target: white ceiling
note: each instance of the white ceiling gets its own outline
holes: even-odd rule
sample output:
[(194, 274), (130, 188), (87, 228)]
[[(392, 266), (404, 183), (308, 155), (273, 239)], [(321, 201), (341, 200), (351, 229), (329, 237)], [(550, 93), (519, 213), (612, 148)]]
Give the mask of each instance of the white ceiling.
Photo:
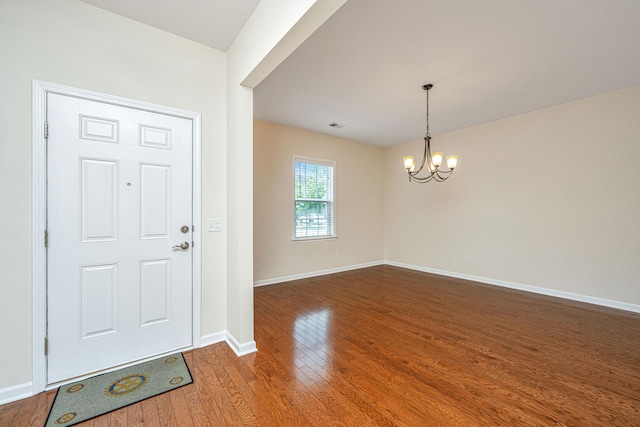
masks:
[(81, 0), (81, 1), (160, 29), (226, 52), (261, 0)]
[[(257, 118), (382, 146), (388, 146), (418, 139), (424, 135), (425, 98), (421, 86), (425, 83), (434, 83), (430, 96), (431, 135), (442, 133), (634, 85), (640, 84), (640, 1), (635, 0), (371, 0), (350, 0), (261, 83), (254, 90), (254, 111)], [(225, 51), (259, 1), (227, 1), (183, 0), (180, 8), (169, 0), (83, 0), (115, 12)], [(218, 25), (222, 22), (219, 35), (207, 32)], [(333, 122), (344, 124), (340, 130), (328, 126)]]

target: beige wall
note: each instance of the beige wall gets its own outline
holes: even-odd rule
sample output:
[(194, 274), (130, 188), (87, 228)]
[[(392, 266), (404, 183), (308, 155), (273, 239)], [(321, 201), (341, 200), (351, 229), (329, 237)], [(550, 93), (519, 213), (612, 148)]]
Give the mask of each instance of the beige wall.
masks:
[[(369, 263), (381, 262), (384, 258), (384, 197), (383, 166), (383, 149), (339, 138), (257, 120), (254, 123), (254, 279), (258, 282)], [(293, 154), (309, 157), (335, 161), (335, 209), (337, 238), (333, 239), (299, 242), (292, 242), (293, 222)], [(336, 257), (336, 251), (340, 251), (340, 257)]]
[[(640, 85), (626, 89), (433, 137), (435, 148), (461, 157), (454, 176), (444, 183), (410, 184), (402, 165), (402, 155), (420, 155), (422, 140), (382, 149), (257, 120), (254, 125), (254, 272), (256, 281), (269, 283), (280, 279), (385, 259), (389, 263), (547, 293), (636, 310), (640, 303), (640, 171), (636, 164), (640, 156)], [(304, 243), (292, 243), (292, 154), (337, 160), (337, 213), (339, 239)], [(381, 169), (375, 166), (381, 152), (385, 160)], [(357, 176), (366, 162), (366, 179)], [(373, 175), (374, 171), (383, 169), (383, 178)], [(334, 258), (339, 248), (343, 258)], [(384, 229), (384, 240), (376, 233)], [(467, 254), (471, 262), (463, 262)]]
[[(32, 174), (31, 163), (31, 86), (34, 79), (106, 93), (202, 113), (202, 185), (202, 217), (221, 217), (226, 224), (225, 151), (226, 133), (226, 59), (223, 53), (101, 10), (74, 0), (42, 0), (36, 1), (0, 0), (0, 220), (0, 235), (5, 243), (0, 246), (0, 340), (3, 349), (0, 353), (0, 388), (31, 381), (32, 300), (31, 263)], [(227, 236), (223, 233), (204, 233), (202, 243), (202, 335), (223, 331), (226, 325), (226, 267), (220, 254), (225, 252)]]
[[(451, 179), (443, 183), (409, 184), (402, 166), (402, 154), (419, 154), (420, 141), (392, 147), (385, 151), (386, 217), (386, 259), (393, 262), (469, 275), (638, 305), (640, 300), (640, 141), (640, 86), (630, 88), (434, 137), (433, 142), (437, 150), (460, 154), (459, 167)], [(464, 263), (463, 255), (470, 255), (470, 263)]]

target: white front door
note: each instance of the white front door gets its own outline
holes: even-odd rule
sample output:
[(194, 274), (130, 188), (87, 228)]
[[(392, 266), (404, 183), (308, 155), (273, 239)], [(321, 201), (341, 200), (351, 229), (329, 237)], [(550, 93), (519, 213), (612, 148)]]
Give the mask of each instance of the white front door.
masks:
[(47, 260), (48, 384), (190, 346), (192, 339), (192, 120), (142, 110), (49, 93), (47, 100), (48, 137), (47, 142), (47, 219), (48, 241)]

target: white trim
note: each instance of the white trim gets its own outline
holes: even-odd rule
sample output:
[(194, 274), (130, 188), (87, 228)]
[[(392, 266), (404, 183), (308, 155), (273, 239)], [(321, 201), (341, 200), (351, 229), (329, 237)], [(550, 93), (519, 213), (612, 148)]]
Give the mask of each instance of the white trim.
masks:
[(342, 272), (354, 270), (375, 266), (384, 265), (386, 261), (377, 261), (366, 263), (318, 271), (287, 276), (276, 278), (257, 281), (254, 282), (254, 287), (269, 285), (279, 283), (308, 278)]
[(310, 242), (314, 242), (330, 240), (334, 240), (338, 239), (338, 236), (322, 236), (318, 237), (308, 237), (292, 238), (291, 242), (295, 244), (299, 243)]
[(336, 164), (336, 160), (330, 160), (312, 157), (302, 155), (294, 154), (292, 156), (293, 164), (295, 164), (296, 160), (300, 160), (301, 162), (308, 163), (312, 163), (326, 166), (330, 166), (335, 168)]
[(495, 279), (442, 270), (385, 260), (333, 269), (318, 271), (307, 273), (257, 281), (254, 282), (254, 287), (263, 286), (285, 282), (347, 271), (380, 265), (387, 265), (444, 276), (458, 278), (471, 281), (544, 295), (580, 302), (602, 306), (636, 313), (640, 313), (640, 305), (623, 302), (551, 289), (516, 283)]
[(255, 341), (251, 341), (241, 344), (226, 330), (204, 336), (201, 339), (202, 347), (219, 343), (224, 342), (232, 349), (237, 356), (242, 356), (253, 353), (258, 351)]
[(237, 356), (243, 356), (258, 351), (256, 345), (255, 341), (251, 341), (241, 344), (227, 331), (226, 330), (206, 335), (201, 337), (200, 342), (202, 347), (224, 342), (232, 349)]
[[(294, 242), (300, 242), (317, 241), (338, 238), (336, 223), (337, 214), (336, 201), (337, 197), (336, 170), (336, 161), (303, 156), (301, 155), (293, 154), (291, 166), (292, 168), (292, 192), (293, 196), (292, 203), (293, 212), (292, 225), (292, 236), (291, 240)], [(296, 162), (308, 163), (325, 166), (330, 166), (332, 169), (332, 175), (331, 179), (332, 183), (330, 205), (331, 203), (331, 229), (332, 233), (330, 235), (314, 236), (296, 237), (296, 222), (295, 213), (296, 209), (295, 180), (296, 182), (295, 166)]]
[(201, 281), (200, 277), (201, 267), (201, 202), (200, 198), (201, 180), (201, 115), (195, 112), (124, 98), (116, 96), (37, 80), (32, 80), (32, 87), (32, 199), (32, 274), (33, 280), (32, 307), (33, 311), (32, 372), (31, 394), (36, 394), (46, 389), (46, 357), (44, 353), (44, 340), (46, 336), (46, 252), (43, 242), (46, 225), (46, 154), (44, 132), (44, 123), (47, 116), (46, 105), (46, 93), (54, 93), (179, 117), (192, 120), (193, 138), (193, 219), (195, 230), (192, 237), (194, 244), (192, 255), (192, 317), (192, 347), (200, 347), (201, 315)]
[(44, 245), (44, 235), (46, 228), (46, 147), (44, 135), (44, 125), (46, 118), (46, 88), (42, 83), (34, 80), (32, 84), (32, 278), (33, 282), (32, 299), (32, 389), (32, 395), (44, 390), (46, 383), (46, 358), (44, 354), (44, 341), (46, 334), (46, 251)]
[(258, 351), (255, 341), (251, 341), (240, 344), (227, 330), (225, 340), (231, 349), (235, 352), (238, 357), (253, 353)]
[(226, 341), (227, 333), (227, 331), (221, 331), (219, 332), (207, 335), (201, 337), (200, 342), (200, 347), (204, 347), (207, 346)]
[(640, 313), (640, 305), (633, 304), (601, 298), (567, 292), (551, 289), (516, 283), (495, 279), (442, 270), (396, 262), (387, 260), (385, 263), (389, 265), (444, 276), (458, 278), (482, 283), (544, 295), (607, 307), (626, 311)]
[(32, 390), (33, 386), (32, 382), (25, 383), (3, 388), (0, 389), (0, 405), (6, 404), (15, 401), (27, 398), (33, 396)]
[(192, 326), (192, 344), (195, 349), (201, 346), (201, 272), (202, 246), (202, 230), (201, 207), (201, 115), (197, 113), (191, 113), (195, 115), (192, 119), (193, 127), (193, 149), (192, 172), (193, 176), (192, 189), (192, 208), (193, 224), (194, 230), (192, 234), (193, 243), (192, 250), (192, 315), (193, 319)]

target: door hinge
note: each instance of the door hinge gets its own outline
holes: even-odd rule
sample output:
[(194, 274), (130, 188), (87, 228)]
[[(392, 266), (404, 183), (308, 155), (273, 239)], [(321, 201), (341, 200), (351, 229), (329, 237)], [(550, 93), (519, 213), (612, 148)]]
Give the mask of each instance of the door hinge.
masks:
[(48, 355), (48, 338), (45, 338), (44, 341), (44, 354), (45, 356)]
[(44, 232), (44, 246), (47, 247), (48, 247), (48, 232), (46, 229)]
[(192, 232), (195, 232), (195, 227), (196, 226), (192, 225)]
[(46, 120), (44, 123), (44, 138), (47, 139), (49, 134), (48, 122)]

